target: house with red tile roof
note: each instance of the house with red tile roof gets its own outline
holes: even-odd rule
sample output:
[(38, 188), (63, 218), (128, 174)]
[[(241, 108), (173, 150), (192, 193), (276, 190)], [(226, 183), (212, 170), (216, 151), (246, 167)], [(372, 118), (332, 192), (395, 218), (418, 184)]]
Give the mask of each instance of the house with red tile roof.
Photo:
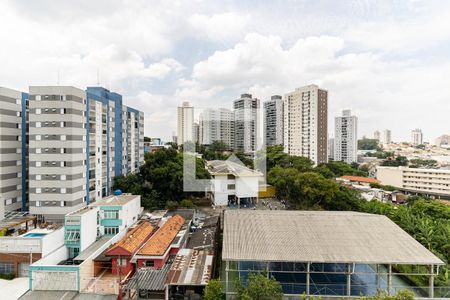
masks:
[(165, 221), (165, 222), (143, 245), (132, 258), (132, 262), (136, 262), (138, 268), (143, 267), (149, 267), (162, 268), (165, 264), (170, 256), (171, 255), (176, 255), (179, 249), (183, 247), (186, 243), (187, 237), (189, 233), (189, 224), (185, 224), (185, 219), (179, 215), (174, 215)]
[(125, 276), (133, 272), (134, 272), (134, 265), (130, 262), (133, 256), (143, 245), (151, 236), (155, 228), (148, 221), (144, 221), (139, 224), (127, 232), (127, 234), (119, 241), (107, 250), (104, 254), (107, 257), (111, 257), (111, 261), (112, 273), (116, 275), (120, 275)]

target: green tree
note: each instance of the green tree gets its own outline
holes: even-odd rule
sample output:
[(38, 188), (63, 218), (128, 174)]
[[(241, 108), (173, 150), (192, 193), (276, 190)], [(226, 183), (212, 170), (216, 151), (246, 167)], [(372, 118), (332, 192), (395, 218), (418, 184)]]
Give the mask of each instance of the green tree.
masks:
[(266, 274), (254, 274), (250, 273), (248, 279), (246, 286), (242, 284), (237, 280), (236, 284), (237, 298), (241, 300), (281, 300), (283, 297), (283, 293), (281, 285), (273, 278), (268, 278)]
[(222, 283), (217, 279), (213, 279), (211, 280), (210, 280), (203, 293), (203, 299), (206, 300), (220, 300), (225, 299), (225, 294), (224, 292)]
[(183, 199), (180, 203), (180, 207), (190, 208), (194, 207), (194, 205), (192, 201), (193, 200), (187, 199)]
[(378, 150), (379, 148), (379, 141), (375, 139), (372, 139), (365, 138), (358, 140), (358, 150)]

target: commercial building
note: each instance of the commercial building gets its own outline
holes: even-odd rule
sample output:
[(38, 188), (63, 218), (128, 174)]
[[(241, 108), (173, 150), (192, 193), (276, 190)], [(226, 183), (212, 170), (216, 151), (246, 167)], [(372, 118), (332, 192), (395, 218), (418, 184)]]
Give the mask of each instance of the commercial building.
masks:
[(250, 272), (260, 272), (276, 279), (281, 285), (285, 296), (297, 297), (301, 294), (323, 296), (340, 297), (373, 295), (380, 289), (393, 293), (400, 289), (415, 289), (407, 284), (398, 285), (397, 275), (393, 270), (393, 265), (411, 265), (426, 266), (429, 271), (426, 275), (429, 279), (428, 296), (434, 298), (433, 282), (437, 272), (437, 266), (444, 265), (442, 261), (385, 216), (353, 212), (307, 211), (225, 210), (224, 221), (222, 260), (225, 265), (225, 291), (229, 297), (235, 294), (233, 281), (237, 279), (244, 283)]
[(234, 114), (231, 110), (223, 108), (214, 109), (208, 108), (203, 110), (199, 116), (199, 123), (200, 127), (199, 132), (199, 138), (200, 144), (206, 145), (210, 145), (215, 141), (220, 141), (224, 143), (229, 147), (233, 147), (234, 135)]
[(438, 169), (426, 169), (402, 167), (387, 167), (377, 166), (377, 179), (384, 185), (391, 185), (409, 194), (417, 195), (421, 195), (433, 198), (437, 198), (450, 199), (450, 170)]
[(0, 87), (0, 221), (5, 217), (5, 213), (18, 210), (27, 211), (27, 171), (26, 167), (27, 163), (27, 113), (28, 97), (27, 93), (22, 92), (2, 87)]
[(31, 86), (30, 90), (29, 103), (29, 202), (30, 212), (45, 220), (62, 220), (66, 214), (110, 194), (114, 176), (136, 172), (144, 159), (143, 139), (144, 117), (143, 113), (122, 104), (122, 96), (100, 87), (92, 87), (85, 91), (71, 86)]
[(411, 131), (411, 141), (412, 145), (418, 146), (416, 145), (422, 145), (423, 143), (423, 134), (421, 129), (415, 129)]
[(350, 110), (345, 110), (342, 112), (342, 116), (335, 118), (335, 133), (334, 144), (335, 142), (334, 151), (334, 160), (349, 163), (357, 162), (357, 123), (358, 122), (357, 117), (352, 115)]
[(177, 140), (178, 144), (182, 145), (186, 142), (194, 142), (194, 130), (193, 126), (194, 122), (194, 109), (189, 102), (183, 102), (182, 105), (177, 108)]
[(212, 183), (210, 196), (214, 205), (223, 206), (229, 205), (233, 206), (246, 207), (252, 206), (257, 203), (258, 199), (259, 186), (259, 182), (262, 178), (263, 174), (259, 172), (246, 167), (241, 163), (235, 162), (229, 159), (225, 161), (217, 160), (206, 162), (207, 168), (212, 177)]
[(259, 147), (259, 138), (260, 131), (259, 118), (260, 100), (256, 98), (253, 98), (251, 94), (242, 94), (240, 98), (234, 101), (233, 105), (234, 109), (234, 151), (241, 151), (245, 153), (255, 153)]
[(392, 143), (391, 132), (391, 130), (386, 129), (385, 131), (384, 129), (383, 142), (384, 145), (388, 145)]
[(279, 145), (283, 145), (284, 139), (283, 140), (284, 128), (284, 122), (283, 103), (282, 96), (278, 95), (273, 95), (269, 101), (264, 102), (264, 115), (263, 119), (264, 125), (263, 124), (264, 132), (264, 141), (266, 146)]
[(285, 152), (291, 155), (302, 156), (309, 158), (317, 165), (328, 161), (327, 149), (328, 127), (328, 91), (319, 88), (317, 85), (309, 85), (304, 87), (298, 88), (294, 91), (285, 95), (284, 102), (284, 148)]

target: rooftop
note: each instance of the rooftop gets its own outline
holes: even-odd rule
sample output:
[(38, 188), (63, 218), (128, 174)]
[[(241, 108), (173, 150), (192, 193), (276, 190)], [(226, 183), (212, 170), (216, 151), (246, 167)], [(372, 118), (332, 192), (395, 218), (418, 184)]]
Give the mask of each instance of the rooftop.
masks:
[(164, 254), (182, 227), (184, 223), (184, 218), (179, 215), (175, 215), (168, 219), (165, 223), (145, 244), (139, 251), (137, 254), (147, 256), (160, 256)]
[(223, 260), (240, 261), (279, 261), (329, 263), (359, 263), (437, 265), (443, 265), (442, 261), (385, 216), (353, 212), (313, 211), (298, 211), (226, 210), (224, 216), (223, 251), (222, 256)]
[(196, 249), (209, 247), (210, 248), (214, 247), (217, 230), (217, 227), (207, 227), (205, 228), (201, 227), (203, 228), (198, 228), (190, 237), (188, 242), (186, 248)]
[(148, 221), (144, 221), (138, 225), (127, 232), (127, 234), (118, 242), (111, 247), (106, 253), (106, 255), (115, 255), (115, 251), (123, 250), (127, 252), (131, 255), (135, 253), (142, 245), (151, 234), (153, 232), (154, 228)]
[(211, 278), (214, 254), (212, 250), (203, 250), (181, 249), (175, 259), (168, 273), (166, 283), (172, 285), (186, 285), (190, 286), (199, 285), (207, 285)]
[(114, 237), (112, 236), (105, 235), (101, 237), (97, 240), (97, 241), (93, 243), (79, 254), (79, 255), (74, 258), (74, 260), (79, 261), (83, 261), (89, 258), (106, 243)]
[(372, 178), (365, 177), (361, 176), (343, 176), (339, 178), (339, 179), (351, 181), (356, 182), (360, 182), (372, 184), (379, 184), (380, 182), (379, 180)]
[(141, 197), (138, 195), (127, 194), (124, 194), (120, 195), (114, 195), (107, 197), (104, 198), (92, 204), (95, 206), (115, 206), (115, 205), (119, 206), (124, 205), (138, 197)]
[(127, 286), (128, 289), (136, 289), (138, 283), (141, 290), (145, 289), (152, 291), (161, 291), (165, 289), (165, 281), (167, 277), (168, 272), (170, 268), (170, 264), (165, 264), (162, 269), (150, 268), (152, 267), (144, 268), (139, 268), (134, 276), (130, 280)]
[(0, 229), (15, 227), (26, 223), (29, 221), (35, 221), (37, 217), (29, 215), (28, 212), (9, 211), (5, 212), (4, 219), (0, 220)]
[(235, 176), (262, 176), (262, 173), (251, 169), (245, 166), (241, 163), (236, 162), (229, 159), (227, 160), (217, 160), (207, 161), (206, 164), (209, 172), (213, 175), (226, 175), (231, 174)]

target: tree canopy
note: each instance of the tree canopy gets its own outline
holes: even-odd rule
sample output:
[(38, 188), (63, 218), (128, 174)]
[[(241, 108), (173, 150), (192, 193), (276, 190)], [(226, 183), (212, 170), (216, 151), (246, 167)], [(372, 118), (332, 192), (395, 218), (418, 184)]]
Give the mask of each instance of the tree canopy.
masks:
[(273, 278), (268, 278), (267, 274), (258, 274), (250, 273), (247, 280), (246, 285), (241, 284), (238, 279), (236, 283), (237, 297), (240, 300), (281, 300), (283, 297), (283, 292), (280, 283)]

